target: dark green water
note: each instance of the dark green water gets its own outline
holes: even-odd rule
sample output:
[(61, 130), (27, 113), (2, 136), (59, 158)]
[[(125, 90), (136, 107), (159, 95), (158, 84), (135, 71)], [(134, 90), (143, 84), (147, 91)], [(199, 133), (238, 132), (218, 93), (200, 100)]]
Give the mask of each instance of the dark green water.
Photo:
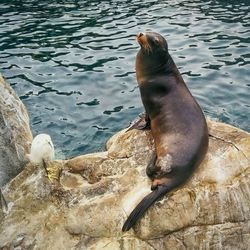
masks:
[(138, 48), (135, 38), (135, 33), (149, 29), (159, 32), (167, 38), (171, 54), (183, 75), (184, 79), (203, 109), (206, 115), (249, 131), (250, 97), (250, 1), (185, 1), (181, 0), (173, 1), (82, 1), (64, 0), (60, 1), (0, 0), (0, 71), (6, 77), (23, 101), (29, 112), (31, 125), (34, 135), (44, 132), (50, 134), (56, 147), (67, 157), (102, 150), (107, 139), (116, 132), (125, 127), (143, 110), (135, 77), (135, 58)]

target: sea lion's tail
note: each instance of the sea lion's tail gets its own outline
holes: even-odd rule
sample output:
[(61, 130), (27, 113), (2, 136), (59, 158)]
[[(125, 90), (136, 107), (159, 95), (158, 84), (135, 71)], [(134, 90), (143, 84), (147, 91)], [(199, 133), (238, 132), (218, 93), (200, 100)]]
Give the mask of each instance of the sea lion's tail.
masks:
[(170, 191), (170, 187), (168, 186), (158, 186), (155, 190), (143, 198), (142, 200), (135, 208), (131, 213), (124, 224), (122, 228), (122, 230), (123, 232), (128, 231), (131, 227), (135, 225), (135, 224), (144, 214), (149, 207), (155, 202), (168, 192)]

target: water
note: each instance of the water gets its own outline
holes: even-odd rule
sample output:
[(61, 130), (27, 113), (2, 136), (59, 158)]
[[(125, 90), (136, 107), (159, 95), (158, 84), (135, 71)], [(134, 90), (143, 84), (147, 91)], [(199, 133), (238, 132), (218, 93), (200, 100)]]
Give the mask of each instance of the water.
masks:
[(192, 0), (160, 1), (114, 1), (82, 1), (64, 0), (58, 1), (0, 0), (0, 70), (24, 102), (29, 112), (33, 135), (44, 132), (50, 134), (56, 147), (68, 158), (85, 153), (103, 150), (105, 141), (116, 132), (125, 127), (143, 110), (135, 77), (135, 58), (138, 48), (135, 38), (135, 33), (149, 29), (159, 32), (167, 38), (171, 55), (182, 73), (185, 81), (202, 107), (206, 115), (249, 131), (250, 89), (249, 71), (250, 67), (250, 1), (196, 1)]

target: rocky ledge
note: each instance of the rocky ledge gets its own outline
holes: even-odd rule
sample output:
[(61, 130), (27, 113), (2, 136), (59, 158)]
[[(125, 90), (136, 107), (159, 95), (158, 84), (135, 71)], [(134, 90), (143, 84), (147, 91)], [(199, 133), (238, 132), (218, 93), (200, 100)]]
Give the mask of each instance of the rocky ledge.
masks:
[(3, 192), (5, 197), (9, 204), (9, 210), (6, 214), (0, 210), (0, 249), (129, 249), (160, 249), (247, 249), (250, 243), (250, 134), (234, 127), (219, 122), (208, 120), (209, 132), (209, 150), (205, 159), (198, 169), (187, 183), (174, 191), (152, 206), (132, 230), (122, 234), (121, 227), (131, 211), (144, 195), (150, 192), (150, 182), (145, 173), (145, 169), (153, 151), (153, 141), (150, 131), (122, 130), (107, 141), (107, 151), (84, 155), (64, 161), (52, 161), (47, 167), (47, 172), (43, 167), (28, 164), (21, 173), (4, 187)]
[(24, 105), (18, 97), (12, 88), (7, 84), (3, 78), (0, 73), (0, 187), (5, 184), (11, 179), (17, 175), (23, 169), (25, 164), (27, 161), (26, 155), (29, 151), (32, 139), (32, 134), (30, 130), (29, 123), (29, 119), (27, 111)]

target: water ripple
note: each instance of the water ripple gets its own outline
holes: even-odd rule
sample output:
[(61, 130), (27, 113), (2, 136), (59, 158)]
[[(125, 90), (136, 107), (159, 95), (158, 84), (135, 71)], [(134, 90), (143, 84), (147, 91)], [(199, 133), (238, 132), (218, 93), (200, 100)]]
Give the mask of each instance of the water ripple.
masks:
[(62, 153), (67, 157), (103, 149), (104, 141), (118, 130), (125, 127), (143, 110), (135, 76), (135, 57), (138, 50), (135, 35), (138, 31), (153, 30), (160, 32), (168, 39), (170, 53), (173, 57), (190, 89), (208, 115), (250, 131), (249, 122), (249, 73), (250, 55), (249, 51), (250, 35), (250, 5), (247, 0), (233, 1), (193, 1), (189, 0), (163, 1), (152, 0), (116, 1), (84, 0), (38, 1), (2, 0), (0, 4), (0, 59), (1, 71), (12, 85), (27, 106), (30, 116), (31, 126), (34, 134), (45, 132), (51, 134), (57, 148), (61, 148)]

